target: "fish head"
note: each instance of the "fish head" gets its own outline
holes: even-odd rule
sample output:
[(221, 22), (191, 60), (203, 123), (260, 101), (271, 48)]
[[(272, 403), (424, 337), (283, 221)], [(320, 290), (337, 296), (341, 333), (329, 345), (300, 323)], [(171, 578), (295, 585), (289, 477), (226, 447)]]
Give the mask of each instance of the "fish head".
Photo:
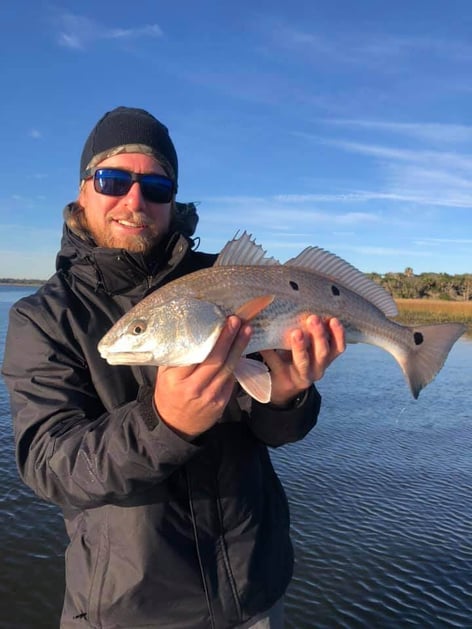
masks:
[(200, 363), (207, 357), (214, 345), (226, 321), (226, 314), (216, 304), (189, 297), (175, 298), (163, 303), (154, 303), (151, 296), (136, 306), (115, 323), (98, 344), (99, 353), (110, 364), (135, 365), (157, 365), (180, 366)]

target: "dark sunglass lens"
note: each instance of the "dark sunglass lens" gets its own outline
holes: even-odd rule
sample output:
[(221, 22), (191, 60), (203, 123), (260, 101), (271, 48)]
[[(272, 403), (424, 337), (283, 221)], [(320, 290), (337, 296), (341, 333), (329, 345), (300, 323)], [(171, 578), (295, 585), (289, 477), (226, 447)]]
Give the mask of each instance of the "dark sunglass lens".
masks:
[(96, 171), (94, 180), (95, 182), (95, 190), (102, 194), (113, 196), (123, 196), (128, 192), (132, 184), (132, 179), (129, 173), (122, 171), (110, 169), (100, 169)]
[(148, 200), (155, 203), (167, 203), (171, 201), (173, 193), (173, 181), (167, 178), (158, 176), (150, 175), (141, 177), (141, 189), (144, 197)]
[(172, 180), (167, 177), (159, 175), (139, 175), (117, 169), (110, 168), (96, 169), (94, 177), (95, 190), (101, 194), (113, 196), (123, 196), (128, 193), (134, 181), (139, 181), (143, 196), (149, 201), (157, 203), (169, 203), (172, 199), (174, 187)]

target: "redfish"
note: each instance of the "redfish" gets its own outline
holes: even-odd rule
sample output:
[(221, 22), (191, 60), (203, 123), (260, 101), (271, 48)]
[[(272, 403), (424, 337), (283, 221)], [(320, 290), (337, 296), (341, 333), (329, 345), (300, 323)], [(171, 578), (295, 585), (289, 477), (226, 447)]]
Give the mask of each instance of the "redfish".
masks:
[[(283, 264), (272, 258), (245, 232), (226, 244), (212, 267), (194, 272), (165, 285), (146, 297), (115, 323), (98, 345), (99, 353), (111, 364), (183, 366), (202, 362), (212, 350), (228, 316), (235, 313), (251, 325), (253, 332), (245, 356), (269, 349), (290, 349), (290, 331), (296, 328), (303, 328), (308, 315), (314, 313), (325, 319), (336, 317), (344, 325), (347, 343), (369, 343), (390, 352), (400, 366), (415, 399), (442, 367), (453, 345), (466, 329), (465, 325), (456, 323), (406, 327), (390, 319), (398, 314), (396, 304), (389, 293), (347, 262), (327, 251), (317, 247), (309, 247)], [(271, 383), (267, 367), (259, 361), (243, 357), (234, 371), (234, 376), (251, 396), (262, 402), (270, 401)]]

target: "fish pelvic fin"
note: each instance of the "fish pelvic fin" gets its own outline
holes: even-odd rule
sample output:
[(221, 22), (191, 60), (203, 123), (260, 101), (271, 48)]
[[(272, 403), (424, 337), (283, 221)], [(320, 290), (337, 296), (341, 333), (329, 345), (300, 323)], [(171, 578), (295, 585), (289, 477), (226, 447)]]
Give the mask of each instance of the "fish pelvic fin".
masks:
[(255, 318), (259, 313), (272, 303), (275, 297), (274, 295), (263, 295), (247, 301), (243, 304), (236, 310), (235, 314), (243, 320), (243, 321), (248, 322)]
[(410, 327), (415, 343), (414, 348), (401, 356), (395, 356), (404, 373), (413, 397), (417, 399), (422, 389), (433, 380), (441, 369), (453, 345), (466, 330), (466, 326), (462, 324), (450, 323), (414, 327)]
[(239, 361), (233, 372), (234, 376), (246, 393), (256, 400), (262, 403), (269, 403), (271, 396), (271, 378), (269, 370), (265, 364), (257, 360), (242, 357)]

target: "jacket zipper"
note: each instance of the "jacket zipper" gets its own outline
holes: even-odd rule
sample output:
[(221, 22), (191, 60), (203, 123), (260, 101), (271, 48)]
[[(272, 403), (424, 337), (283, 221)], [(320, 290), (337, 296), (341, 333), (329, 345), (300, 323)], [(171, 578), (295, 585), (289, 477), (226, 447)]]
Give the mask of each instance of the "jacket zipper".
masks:
[(203, 563), (200, 551), (198, 539), (198, 535), (193, 504), (190, 478), (187, 468), (185, 471), (185, 476), (187, 485), (189, 505), (190, 513), (194, 536), (197, 555), (200, 568), (202, 581), (203, 585), (208, 609), (210, 618), (211, 629), (216, 629), (212, 609), (210, 598), (205, 578)]
[(220, 546), (221, 554), (223, 558), (228, 581), (230, 585), (233, 597), (233, 599), (239, 618), (239, 622), (241, 622), (242, 612), (239, 598), (237, 592), (236, 586), (230, 565), (230, 561), (227, 552), (224, 534), (224, 530), (222, 510), (219, 494), (216, 497), (217, 510), (220, 527)]

